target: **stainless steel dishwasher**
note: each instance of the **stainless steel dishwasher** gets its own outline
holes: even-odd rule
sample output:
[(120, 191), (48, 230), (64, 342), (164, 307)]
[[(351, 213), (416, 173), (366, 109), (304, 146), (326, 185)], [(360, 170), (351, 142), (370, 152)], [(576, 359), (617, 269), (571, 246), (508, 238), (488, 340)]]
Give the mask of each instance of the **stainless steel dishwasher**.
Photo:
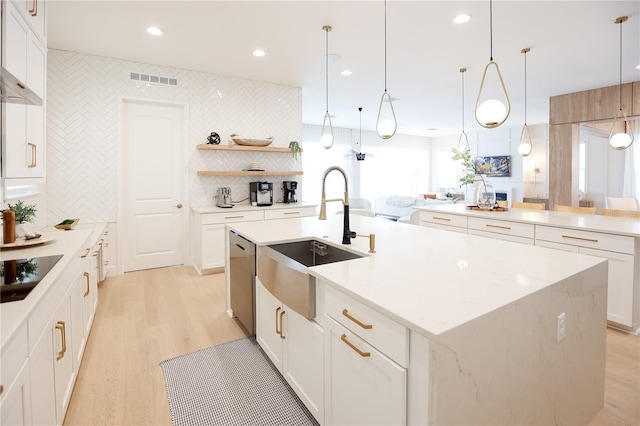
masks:
[(256, 264), (256, 253), (255, 244), (233, 231), (229, 231), (230, 296), (231, 308), (237, 319), (240, 323), (250, 335), (255, 335), (255, 286)]

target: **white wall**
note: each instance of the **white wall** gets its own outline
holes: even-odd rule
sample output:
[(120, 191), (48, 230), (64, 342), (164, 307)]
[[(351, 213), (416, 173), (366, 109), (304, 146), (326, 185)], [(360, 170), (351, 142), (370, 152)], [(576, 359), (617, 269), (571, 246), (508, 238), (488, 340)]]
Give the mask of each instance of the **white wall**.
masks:
[[(273, 146), (287, 147), (292, 140), (301, 140), (301, 89), (266, 83), (104, 57), (50, 49), (48, 57), (47, 170), (47, 224), (55, 224), (67, 217), (79, 217), (84, 222), (116, 222), (117, 176), (118, 153), (117, 146), (117, 98), (123, 96), (180, 102), (189, 104), (189, 200), (182, 204), (189, 206), (206, 206), (215, 204), (213, 196), (219, 186), (231, 186), (234, 201), (249, 196), (249, 181), (258, 179), (243, 177), (197, 177), (197, 170), (241, 170), (248, 167), (250, 162), (259, 161), (269, 170), (293, 170), (301, 168), (301, 164), (288, 155), (269, 153), (241, 154), (234, 152), (198, 151), (196, 146), (205, 142), (211, 131), (219, 132), (224, 144), (228, 143), (230, 133), (236, 133), (249, 138), (275, 137)], [(142, 83), (129, 80), (130, 71), (178, 78), (178, 87)], [(277, 176), (272, 179), (275, 189), (280, 181), (291, 179)]]

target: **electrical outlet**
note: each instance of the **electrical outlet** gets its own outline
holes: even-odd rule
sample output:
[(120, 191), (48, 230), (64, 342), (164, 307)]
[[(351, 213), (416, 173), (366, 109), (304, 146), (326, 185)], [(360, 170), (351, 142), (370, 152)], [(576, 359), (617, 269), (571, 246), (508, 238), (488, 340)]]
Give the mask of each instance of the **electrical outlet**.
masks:
[(563, 313), (557, 316), (557, 342), (561, 341), (565, 338), (566, 334), (566, 326), (565, 313)]

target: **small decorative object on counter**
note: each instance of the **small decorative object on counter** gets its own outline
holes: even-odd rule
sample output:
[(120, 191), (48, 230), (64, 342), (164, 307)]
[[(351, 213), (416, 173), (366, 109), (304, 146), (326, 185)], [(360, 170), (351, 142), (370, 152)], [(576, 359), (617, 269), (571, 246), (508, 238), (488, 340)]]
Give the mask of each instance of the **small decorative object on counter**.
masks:
[(211, 132), (209, 136), (207, 138), (208, 142), (206, 143), (211, 144), (219, 145), (221, 141), (219, 134), (215, 132)]
[(16, 237), (15, 228), (15, 212), (11, 210), (3, 210), (3, 244), (11, 243), (15, 242)]
[(74, 218), (76, 219), (66, 219), (64, 220), (60, 223), (54, 226), (57, 229), (66, 230), (70, 230), (76, 226), (80, 219), (78, 218)]
[(298, 157), (298, 153), (302, 152), (298, 142), (296, 141), (292, 141), (289, 143), (289, 147), (291, 151), (294, 158), (295, 159), (299, 158)]

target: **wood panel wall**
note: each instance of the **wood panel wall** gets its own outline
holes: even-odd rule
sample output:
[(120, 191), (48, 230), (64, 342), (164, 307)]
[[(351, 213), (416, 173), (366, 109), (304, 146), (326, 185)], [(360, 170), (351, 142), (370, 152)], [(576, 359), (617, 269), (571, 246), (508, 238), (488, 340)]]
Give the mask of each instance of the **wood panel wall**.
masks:
[[(553, 209), (556, 204), (578, 206), (578, 178), (579, 156), (580, 124), (597, 121), (612, 120), (619, 108), (620, 92), (620, 85), (612, 86), (550, 97), (549, 162), (549, 208)], [(640, 81), (622, 85), (622, 109), (628, 117), (640, 116)]]

